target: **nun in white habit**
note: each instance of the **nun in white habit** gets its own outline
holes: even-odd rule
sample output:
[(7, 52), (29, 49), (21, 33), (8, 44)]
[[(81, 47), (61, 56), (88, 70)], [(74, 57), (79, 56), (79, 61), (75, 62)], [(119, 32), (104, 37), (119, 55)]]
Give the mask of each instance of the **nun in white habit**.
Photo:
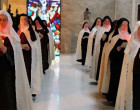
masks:
[(94, 48), (93, 45), (94, 47), (95, 38), (95, 34), (99, 29), (102, 23), (102, 19), (99, 17), (97, 18), (96, 19), (91, 29), (91, 30), (88, 40), (87, 52), (86, 57), (85, 65), (89, 67), (91, 67), (91, 60), (93, 53), (92, 53)]
[[(113, 21), (112, 26), (113, 27), (109, 36), (108, 40), (109, 41), (105, 43), (102, 54), (101, 62), (99, 74), (98, 87), (98, 92), (105, 93), (107, 93), (107, 90), (103, 88), (108, 88), (105, 86), (109, 86), (107, 85), (105, 84), (107, 83), (103, 83), (104, 77), (106, 78), (107, 75), (110, 75), (110, 71), (106, 71), (109, 70), (110, 70), (110, 65), (109, 61), (111, 60), (108, 60), (109, 56), (109, 54), (112, 48), (113, 48), (112, 44), (114, 43), (110, 43), (113, 35), (116, 29), (118, 20), (114, 20), (116, 21)], [(109, 79), (106, 79), (106, 81), (109, 81)], [(104, 84), (106, 85), (103, 85)]]
[(140, 98), (140, 85), (139, 87), (140, 81), (140, 66), (139, 68), (140, 62), (140, 22), (139, 20), (136, 24), (134, 31), (134, 33), (132, 35), (131, 39), (128, 44), (125, 50), (125, 54), (124, 58), (123, 63), (121, 74), (119, 85), (117, 97), (116, 101), (115, 110), (140, 110), (140, 106), (139, 102)]
[[(124, 55), (124, 51), (129, 40), (131, 36), (130, 37), (131, 30), (130, 32), (129, 21), (125, 18), (121, 18), (118, 23), (116, 30), (111, 41), (112, 43), (112, 40), (114, 45), (112, 45), (113, 48), (112, 49), (109, 56), (110, 60), (110, 76), (109, 89), (107, 94), (106, 97), (108, 101), (113, 101), (111, 102), (115, 103), (117, 94), (118, 88), (120, 77), (121, 71)], [(114, 40), (115, 38), (115, 42)]]
[(82, 47), (81, 46), (82, 42), (81, 44), (82, 40), (82, 38), (85, 32), (90, 33), (90, 31), (88, 27), (89, 27), (88, 24), (88, 22), (85, 22), (83, 25), (82, 29), (79, 34), (78, 37), (77, 43), (76, 54), (76, 59), (78, 62), (82, 62), (82, 50), (81, 52), (82, 48), (81, 50)]
[(109, 34), (111, 30), (111, 24), (112, 22), (109, 16), (105, 16), (103, 20), (103, 25), (97, 32), (95, 40), (93, 55), (92, 60), (92, 64), (91, 68), (90, 77), (92, 79), (94, 79), (98, 81), (99, 71), (101, 58), (102, 52), (104, 45), (105, 42), (107, 42)]
[[(7, 101), (6, 108), (2, 108), (1, 107), (3, 102), (1, 104), (0, 107), (2, 110), (33, 110), (32, 105), (32, 100), (30, 90), (29, 84), (26, 71), (23, 57), (21, 44), (20, 43), (20, 39), (16, 32), (14, 30), (12, 26), (13, 23), (11, 18), (8, 12), (2, 10), (0, 11), (1, 19), (0, 17), (1, 21), (7, 23), (6, 27), (2, 30), (0, 30), (0, 37), (3, 36), (4, 36), (4, 44), (7, 48), (7, 52), (6, 53), (0, 45), (0, 54), (2, 51), (2, 56), (8, 59), (12, 66), (13, 65), (14, 69), (12, 73), (13, 75), (15, 72), (15, 80), (12, 80), (14, 81), (9, 84), (11, 85), (13, 83), (15, 87), (16, 103), (16, 109), (14, 108), (7, 108), (10, 107), (8, 101), (9, 100), (13, 100), (11, 99), (7, 99), (6, 98)], [(9, 52), (8, 54), (10, 44), (13, 50), (14, 57), (14, 61), (12, 63)], [(4, 94), (0, 94), (2, 95), (6, 94), (8, 92), (13, 92), (11, 91), (5, 91), (5, 93)], [(9, 64), (7, 62), (7, 69), (5, 67), (5, 70), (8, 70), (8, 68)], [(4, 87), (6, 88), (2, 88), (0, 89), (5, 90), (8, 88)], [(4, 79), (1, 80), (5, 80), (9, 77), (5, 78), (3, 77)], [(8, 41), (9, 42), (7, 46), (6, 42)], [(3, 20), (2, 16), (5, 17)], [(0, 99), (3, 101), (6, 100), (4, 99), (4, 100)], [(4, 83), (6, 83), (9, 81), (7, 80), (8, 81)], [(5, 40), (7, 39), (7, 41)], [(2, 67), (1, 69), (3, 69)], [(11, 88), (10, 86), (9, 88)], [(1, 90), (0, 92), (2, 92)], [(8, 95), (7, 96), (8, 98)]]
[(52, 62), (55, 58), (54, 50), (55, 52), (54, 48), (54, 44), (53, 33), (51, 29), (52, 28), (48, 28), (49, 32), (48, 34), (49, 38), (49, 50), (48, 61), (50, 66)]
[(28, 18), (26, 14), (21, 14), (20, 17), (20, 21), (18, 33), (21, 40), (22, 47), (24, 45), (28, 45), (29, 47), (29, 49), (27, 49), (23, 48), (24, 61), (25, 61), (26, 70), (28, 70), (30, 75), (30, 78), (28, 78), (31, 83), (31, 92), (33, 97), (34, 97), (41, 92), (41, 79), (43, 74), (42, 65), (41, 52), (41, 48), (39, 44), (39, 40), (38, 33), (37, 35), (35, 31), (34, 31), (32, 27), (28, 22)]
[[(48, 51), (49, 55), (48, 53), (48, 60), (50, 66), (52, 62), (55, 58), (55, 55), (54, 44), (53, 31), (52, 33), (51, 27), (47, 27), (49, 31), (48, 35), (49, 39), (49, 53)], [(45, 26), (47, 26), (47, 24), (46, 20), (42, 20)]]

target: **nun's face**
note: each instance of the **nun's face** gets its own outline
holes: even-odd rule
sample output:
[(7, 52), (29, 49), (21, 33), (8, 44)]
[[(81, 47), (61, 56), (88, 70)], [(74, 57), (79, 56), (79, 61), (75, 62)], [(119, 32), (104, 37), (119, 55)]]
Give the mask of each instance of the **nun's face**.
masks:
[(114, 25), (113, 29), (116, 30), (117, 24), (118, 23), (114, 24)]
[(0, 30), (3, 29), (5, 29), (7, 25), (8, 21), (8, 19), (6, 15), (0, 14)]
[(140, 39), (140, 25), (138, 28), (138, 35)]
[(30, 24), (32, 24), (32, 20), (30, 18), (29, 20)]
[(107, 19), (104, 21), (104, 25), (110, 25), (110, 21), (111, 20)]
[(20, 19), (20, 25), (23, 26), (29, 25), (28, 24), (28, 20), (27, 16), (21, 16)]
[(43, 21), (43, 24), (46, 25), (47, 25), (46, 21)]
[(123, 21), (120, 28), (121, 31), (128, 31), (128, 22), (127, 21)]
[(38, 20), (35, 20), (35, 24), (38, 28), (39, 27), (41, 26)]
[(96, 22), (96, 26), (101, 26), (101, 20), (99, 18)]
[(84, 26), (84, 27), (86, 30), (89, 26), (87, 22)]

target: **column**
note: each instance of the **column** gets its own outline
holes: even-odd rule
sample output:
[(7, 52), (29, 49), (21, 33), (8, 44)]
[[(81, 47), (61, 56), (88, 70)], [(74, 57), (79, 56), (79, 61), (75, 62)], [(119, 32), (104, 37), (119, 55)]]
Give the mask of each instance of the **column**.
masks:
[(4, 9), (3, 8), (3, 0), (1, 0), (0, 3), (0, 10)]
[(135, 9), (136, 3), (136, 1), (134, 0), (132, 0), (132, 28), (133, 30), (136, 22), (135, 17), (136, 19), (136, 14), (137, 14), (135, 10), (136, 8)]
[(117, 0), (115, 0), (115, 17), (113, 18), (117, 19)]
[(8, 0), (3, 0), (3, 9), (6, 10), (8, 9)]

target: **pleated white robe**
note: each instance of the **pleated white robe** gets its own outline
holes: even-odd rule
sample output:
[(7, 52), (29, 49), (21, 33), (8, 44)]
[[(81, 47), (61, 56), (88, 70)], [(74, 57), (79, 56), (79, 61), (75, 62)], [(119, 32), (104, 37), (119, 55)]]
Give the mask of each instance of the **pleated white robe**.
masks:
[(48, 32), (49, 41), (49, 45), (48, 58), (49, 65), (51, 65), (52, 61), (55, 59), (54, 50), (54, 43), (52, 30), (49, 28), (48, 27), (49, 33)]
[(104, 93), (108, 93), (109, 86), (110, 80), (110, 62), (109, 55), (114, 46), (118, 40), (119, 38), (119, 36), (115, 36), (111, 39), (113, 33), (111, 33), (109, 37), (110, 38), (106, 44), (105, 45), (103, 51), (101, 62), (100, 70), (98, 84), (97, 89), (98, 87), (98, 92)]
[(92, 64), (91, 68), (90, 77), (92, 79), (96, 79), (97, 71), (99, 57), (100, 51), (100, 41), (102, 38), (105, 32), (106, 32), (110, 31), (111, 27), (107, 28), (107, 29), (103, 27), (101, 27), (97, 32), (96, 39), (95, 37), (94, 49), (92, 59)]
[(40, 62), (41, 58), (40, 60), (41, 56), (41, 52), (40, 54), (41, 47), (37, 47), (40, 45), (38, 45), (38, 41), (36, 41), (32, 42), (27, 36), (27, 39), (31, 46), (32, 50), (32, 55), (31, 70), (31, 93), (34, 94), (39, 94), (41, 91), (41, 78), (43, 73), (40, 72), (42, 71), (43, 72), (41, 67), (39, 66), (43, 63)]
[(99, 28), (95, 27), (94, 27), (90, 33), (88, 40), (87, 52), (86, 57), (85, 65), (89, 67), (91, 67), (92, 51), (92, 46), (95, 33), (97, 32)]
[(32, 59), (31, 64), (31, 93), (34, 94), (39, 94), (41, 91), (41, 80), (43, 77), (42, 58), (41, 60), (42, 56), (41, 51), (40, 39), (38, 34), (34, 31), (37, 39), (36, 41), (31, 41), (30, 36), (30, 35), (27, 29), (23, 30), (20, 31), (23, 32), (25, 35), (32, 49), (30, 50), (32, 50), (31, 53), (32, 57), (31, 55)]
[(16, 84), (15, 86), (16, 88), (16, 98), (17, 106), (17, 110), (33, 110), (33, 103), (32, 101), (30, 89), (28, 80), (25, 66), (23, 56), (22, 50), (20, 42), (16, 41), (16, 39), (14, 39), (10, 36), (7, 37), (9, 38), (11, 43), (14, 50), (14, 57), (15, 65), (16, 81), (15, 80)]
[(129, 42), (125, 50), (125, 54), (124, 58), (123, 63), (121, 74), (119, 85), (117, 97), (116, 101), (115, 110), (133, 110), (133, 72), (134, 60), (140, 47), (140, 43), (134, 39), (134, 36)]
[(33, 110), (33, 104), (30, 90), (29, 83), (27, 76), (24, 60), (23, 56), (22, 49), (20, 42), (20, 38), (19, 37), (15, 31), (12, 26), (13, 23), (11, 17), (8, 12), (4, 11), (6, 10), (2, 10), (1, 9), (0, 14), (6, 15), (8, 19), (8, 23), (4, 33), (0, 33), (0, 36), (6, 36), (8, 37), (13, 48), (14, 54), (15, 71), (15, 81), (16, 97), (16, 102), (17, 110)]
[(82, 29), (79, 34), (78, 37), (77, 43), (76, 54), (76, 60), (82, 59), (81, 47), (81, 43), (82, 39), (84, 33), (86, 32), (90, 33), (90, 30), (88, 29), (86, 30)]

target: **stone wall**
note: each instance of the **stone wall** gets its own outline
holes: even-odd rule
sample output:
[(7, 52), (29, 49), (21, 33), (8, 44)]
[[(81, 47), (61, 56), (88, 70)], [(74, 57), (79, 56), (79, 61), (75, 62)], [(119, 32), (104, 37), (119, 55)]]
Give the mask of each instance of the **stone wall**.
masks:
[(0, 1), (0, 11), (2, 8), (2, 1)]
[[(130, 27), (132, 31), (137, 21), (138, 9), (138, 4), (140, 4), (140, 0), (62, 0), (62, 13), (61, 11), (62, 17), (62, 21), (61, 46), (61, 52), (64, 53), (74, 53), (76, 49), (77, 41), (77, 37), (84, 21), (83, 18), (83, 13), (87, 7), (88, 7), (91, 13), (91, 21), (94, 21), (96, 17), (100, 16), (101, 17), (105, 17), (103, 16), (108, 15), (113, 19), (111, 20), (117, 19), (121, 19), (119, 18), (123, 17), (127, 18), (130, 22)], [(93, 22), (89, 23), (92, 24), (92, 23)]]
[(15, 17), (16, 13), (15, 15), (16, 9), (18, 9), (19, 14), (24, 13), (26, 13), (26, 9), (27, 11), (26, 6), (26, 1), (28, 0), (8, 0), (8, 4), (11, 4), (11, 11), (14, 15)]
[(8, 0), (3, 0), (3, 9), (6, 10), (8, 9)]
[(7, 10), (8, 8), (8, 0), (0, 0), (0, 9), (2, 9)]
[(62, 26), (61, 24), (62, 29), (61, 30), (61, 52), (64, 53), (74, 53), (76, 49), (77, 37), (81, 29), (82, 25), (84, 22), (83, 14), (86, 8), (89, 8), (89, 10), (91, 13), (91, 23), (90, 23), (92, 26), (92, 22), (96, 19), (95, 18), (99, 16), (101, 17), (105, 17), (103, 16), (108, 15), (114, 20), (115, 6), (115, 0), (62, 0), (62, 7), (61, 16), (61, 20)]
[(133, 29), (138, 19), (138, 5), (140, 4), (140, 0), (133, 0), (132, 3), (132, 27)]
[(135, 9), (134, 7), (135, 11), (135, 23), (138, 19), (138, 5), (140, 5), (140, 0), (136, 0)]
[(116, 7), (117, 5), (116, 10), (116, 18), (118, 19), (122, 17), (123, 17), (127, 18), (130, 22), (130, 27), (132, 31), (134, 27), (136, 22), (137, 22), (138, 12), (138, 4), (140, 4), (140, 0), (117, 0), (116, 5), (117, 3)]

